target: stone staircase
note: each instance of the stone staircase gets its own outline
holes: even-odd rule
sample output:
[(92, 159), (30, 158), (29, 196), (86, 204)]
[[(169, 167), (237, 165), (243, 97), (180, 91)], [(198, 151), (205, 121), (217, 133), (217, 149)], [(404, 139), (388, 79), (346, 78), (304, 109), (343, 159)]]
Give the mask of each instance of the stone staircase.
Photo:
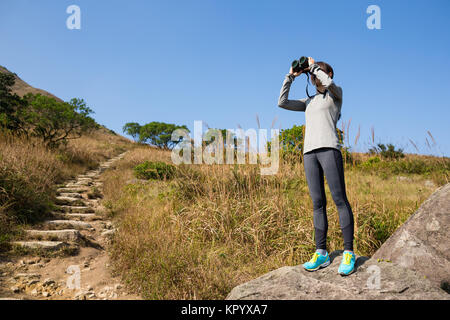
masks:
[(39, 253), (48, 253), (70, 248), (72, 253), (80, 248), (80, 246), (97, 239), (99, 235), (104, 238), (113, 234), (114, 230), (111, 223), (105, 220), (105, 217), (100, 214), (98, 194), (90, 194), (93, 188), (101, 189), (102, 183), (98, 180), (101, 173), (106, 170), (116, 161), (124, 157), (125, 152), (101, 164), (96, 170), (92, 170), (78, 176), (75, 180), (69, 181), (63, 186), (57, 189), (58, 196), (56, 197), (57, 211), (53, 212), (51, 218), (33, 227), (36, 229), (25, 230), (25, 240), (12, 242), (12, 245), (19, 248), (28, 254)]

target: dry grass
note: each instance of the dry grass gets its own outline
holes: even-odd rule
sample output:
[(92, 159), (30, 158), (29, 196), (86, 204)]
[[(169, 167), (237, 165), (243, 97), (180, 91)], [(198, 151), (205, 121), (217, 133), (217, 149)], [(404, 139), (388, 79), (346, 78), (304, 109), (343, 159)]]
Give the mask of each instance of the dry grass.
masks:
[(69, 142), (67, 146), (52, 150), (46, 148), (39, 139), (26, 139), (14, 136), (5, 132), (0, 132), (0, 251), (8, 248), (7, 243), (17, 235), (21, 225), (36, 222), (46, 217), (53, 207), (55, 192), (55, 185), (75, 176), (80, 173), (97, 166), (99, 162), (132, 147), (131, 142), (123, 137), (109, 133), (104, 128), (91, 134)]
[[(178, 167), (178, 176), (170, 181), (141, 181), (133, 178), (133, 167), (146, 160), (171, 162), (170, 153), (146, 147), (138, 147), (131, 152), (118, 164), (117, 169), (106, 173), (104, 189), (105, 193), (104, 204), (117, 218), (119, 229), (112, 254), (116, 269), (121, 273), (131, 289), (137, 291), (146, 298), (159, 299), (223, 299), (233, 287), (271, 270), (287, 265), (297, 265), (309, 259), (315, 248), (313, 228), (312, 207), (302, 163), (291, 161), (281, 162), (278, 174), (271, 176), (260, 176), (258, 167), (254, 165), (183, 165)], [(355, 168), (349, 163), (345, 168), (347, 193), (355, 218), (355, 252), (360, 255), (371, 255), (418, 207), (433, 192), (434, 188), (424, 186), (425, 177), (421, 175), (408, 175), (410, 181), (397, 181), (396, 176), (384, 176)], [(328, 251), (342, 249), (343, 245), (336, 207), (326, 183), (329, 227), (328, 236)], [(355, 153), (354, 158), (364, 162), (369, 156)]]

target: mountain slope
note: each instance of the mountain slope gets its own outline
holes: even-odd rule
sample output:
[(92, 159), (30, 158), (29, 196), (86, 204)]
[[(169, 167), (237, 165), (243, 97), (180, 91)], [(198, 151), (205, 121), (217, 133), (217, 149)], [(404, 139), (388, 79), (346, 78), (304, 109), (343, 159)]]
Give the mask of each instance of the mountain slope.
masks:
[(13, 92), (17, 94), (22, 97), (23, 96), (28, 93), (36, 94), (40, 93), (40, 94), (54, 98), (59, 101), (63, 101), (61, 99), (46, 91), (38, 88), (35, 88), (30, 85), (24, 81), (14, 73), (2, 66), (0, 66), (0, 73), (12, 73), (15, 77), (15, 83), (13, 87)]

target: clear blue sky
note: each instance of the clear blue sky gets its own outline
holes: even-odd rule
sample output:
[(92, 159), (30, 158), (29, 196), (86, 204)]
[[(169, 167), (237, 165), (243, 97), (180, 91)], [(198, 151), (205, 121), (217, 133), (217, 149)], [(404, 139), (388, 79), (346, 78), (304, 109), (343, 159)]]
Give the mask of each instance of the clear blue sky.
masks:
[[(335, 82), (343, 88), (344, 100), (339, 128), (350, 120), (350, 143), (352, 147), (359, 125), (361, 137), (354, 151), (366, 151), (370, 145), (371, 127), (375, 129), (375, 142), (392, 143), (408, 152), (415, 152), (408, 139), (416, 143), (421, 153), (450, 156), (449, 122), (450, 116), (450, 1), (403, 1), (359, 0), (347, 1), (203, 0), (183, 1), (162, 0), (94, 1), (90, 0), (50, 1), (1, 0), (0, 5), (0, 63), (32, 85), (49, 91), (65, 100), (75, 97), (84, 98), (95, 112), (94, 119), (119, 133), (124, 123), (160, 121), (186, 125), (193, 131), (194, 120), (203, 120), (212, 128), (257, 128), (256, 113), (263, 128), (270, 128), (273, 120), (277, 116), (276, 128), (288, 128), (295, 124), (304, 124), (304, 113), (288, 111), (276, 106), (284, 75), (289, 71), (291, 60), (306, 55), (330, 63), (335, 71)], [(366, 26), (366, 7), (376, 3), (381, 9), (381, 30), (369, 30)], [(66, 29), (66, 7), (76, 3), (81, 9), (81, 30)], [(292, 84), (290, 99), (305, 97), (306, 78), (302, 76)], [(433, 146), (428, 129), (438, 144)], [(427, 136), (432, 148), (425, 145)]]

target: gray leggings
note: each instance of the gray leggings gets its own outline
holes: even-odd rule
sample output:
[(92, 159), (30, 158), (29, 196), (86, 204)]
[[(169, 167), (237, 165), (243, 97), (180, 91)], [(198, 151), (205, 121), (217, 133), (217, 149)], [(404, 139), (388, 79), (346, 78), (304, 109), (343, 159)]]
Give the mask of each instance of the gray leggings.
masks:
[(347, 198), (346, 193), (344, 177), (343, 162), (341, 151), (337, 149), (328, 147), (313, 150), (304, 154), (304, 167), (310, 194), (313, 204), (313, 218), (315, 233), (316, 249), (322, 249), (326, 250), (326, 237), (328, 228), (328, 224), (326, 210), (326, 200), (324, 182), (324, 172), (326, 177), (331, 194), (338, 209), (340, 226), (343, 234), (344, 242), (344, 250), (349, 250), (353, 251), (354, 227), (354, 222), (352, 210)]

